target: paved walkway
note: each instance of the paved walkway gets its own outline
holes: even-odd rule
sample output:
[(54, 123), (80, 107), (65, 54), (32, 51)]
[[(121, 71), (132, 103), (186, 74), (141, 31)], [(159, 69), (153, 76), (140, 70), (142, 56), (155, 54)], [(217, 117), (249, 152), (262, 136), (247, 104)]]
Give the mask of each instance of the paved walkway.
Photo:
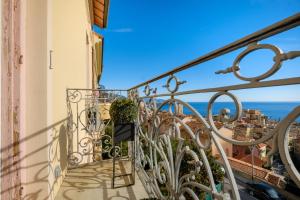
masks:
[[(121, 187), (116, 189), (112, 189), (111, 185), (112, 175), (112, 161), (102, 161), (100, 163), (70, 170), (69, 171), (65, 178), (56, 198), (56, 200), (111, 200), (124, 199), (137, 200), (141, 199), (148, 198), (148, 196), (138, 176), (135, 176), (135, 185), (126, 187)], [(129, 173), (130, 165), (129, 161), (119, 161), (116, 165), (116, 170), (117, 174), (123, 173)], [(117, 178), (115, 182), (115, 187), (120, 186), (128, 184), (131, 182), (129, 175), (121, 178)]]

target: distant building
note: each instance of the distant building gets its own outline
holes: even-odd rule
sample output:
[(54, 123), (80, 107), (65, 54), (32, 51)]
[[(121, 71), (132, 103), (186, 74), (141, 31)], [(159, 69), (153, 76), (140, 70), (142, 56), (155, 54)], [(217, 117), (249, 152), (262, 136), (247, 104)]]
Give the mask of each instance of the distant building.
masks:
[(262, 114), (259, 110), (249, 109), (245, 110), (243, 110), (243, 114), (242, 115), (245, 119), (246, 117), (246, 122), (249, 123), (253, 124), (254, 125), (260, 125), (264, 126), (266, 125), (267, 117)]
[[(232, 157), (233, 155), (233, 145), (230, 143), (229, 143), (218, 137), (217, 138), (218, 142), (219, 142), (224, 150), (227, 157)], [(233, 134), (233, 131), (227, 128), (223, 127), (219, 129), (220, 133), (224, 136), (228, 138), (231, 138)], [(219, 156), (219, 152), (214, 144), (212, 144), (212, 155), (217, 157)]]
[(250, 135), (251, 131), (251, 126), (245, 123), (240, 123), (242, 124), (238, 124), (234, 127), (234, 131), (233, 138), (237, 140), (246, 140), (250, 138), (251, 134)]
[(263, 143), (259, 143), (261, 144), (256, 145), (257, 151), (258, 149), (259, 157), (261, 160), (265, 160), (267, 154), (266, 153), (267, 149), (267, 145)]
[[(247, 146), (233, 145), (233, 158), (239, 159), (249, 163), (252, 164), (252, 163), (252, 153), (255, 158), (255, 160), (260, 160), (258, 161), (260, 162), (256, 161), (253, 164), (262, 167), (266, 162), (266, 155), (267, 145), (263, 143), (261, 143), (259, 144), (254, 146), (251, 153), (251, 147)], [(251, 162), (247, 162), (249, 161), (249, 157), (251, 158)]]
[[(253, 155), (253, 165), (260, 167), (263, 167), (264, 163), (265, 162), (258, 157)], [(242, 161), (246, 162), (250, 164), (252, 164), (252, 155), (250, 154), (240, 159)]]

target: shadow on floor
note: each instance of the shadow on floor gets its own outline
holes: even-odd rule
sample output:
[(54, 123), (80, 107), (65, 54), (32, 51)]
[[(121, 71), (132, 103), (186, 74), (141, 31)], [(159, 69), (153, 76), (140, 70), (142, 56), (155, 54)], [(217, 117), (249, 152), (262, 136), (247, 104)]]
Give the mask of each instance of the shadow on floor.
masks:
[[(56, 198), (56, 200), (64, 199), (71, 200), (81, 199), (86, 200), (96, 200), (125, 199), (136, 200), (138, 199), (149, 198), (142, 184), (136, 175), (136, 184), (128, 187), (123, 187), (112, 189), (111, 185), (112, 177), (112, 164), (111, 160), (106, 160), (108, 161), (103, 161), (96, 164), (81, 167), (75, 169), (69, 170), (64, 180), (60, 190)], [(128, 173), (130, 168), (130, 161), (119, 161), (116, 167), (116, 174), (121, 174)], [(130, 184), (129, 176), (123, 176), (125, 177), (115, 178), (115, 185), (116, 187)]]

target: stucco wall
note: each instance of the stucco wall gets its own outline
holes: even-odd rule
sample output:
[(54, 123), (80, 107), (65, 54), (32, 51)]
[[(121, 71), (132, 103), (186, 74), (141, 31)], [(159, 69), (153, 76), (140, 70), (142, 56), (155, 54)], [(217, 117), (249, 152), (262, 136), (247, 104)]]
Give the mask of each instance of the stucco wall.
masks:
[[(87, 0), (63, 0), (52, 0), (52, 25), (51, 38), (48, 38), (51, 44), (47, 45), (53, 50), (53, 57), (52, 61), (53, 65), (53, 69), (48, 71), (48, 78), (52, 80), (47, 82), (51, 85), (50, 89), (48, 86), (48, 94), (50, 101), (48, 104), (48, 113), (51, 113), (48, 120), (50, 124), (61, 120), (67, 117), (66, 96), (66, 88), (92, 88), (92, 36), (88, 6)], [(66, 171), (66, 162), (61, 162), (66, 159), (67, 137), (63, 134), (66, 134), (66, 126), (62, 125), (52, 132), (52, 137), (48, 138), (48, 141), (54, 141), (58, 142), (57, 159), (54, 159), (51, 163), (49, 171), (49, 182), (51, 197), (54, 198), (58, 191), (61, 183)], [(55, 177), (55, 173), (50, 173), (56, 170), (60, 171), (61, 175)], [(84, 104), (78, 109), (83, 110), (84, 108)]]
[[(20, 160), (16, 166), (20, 164), (20, 168), (22, 185), (23, 190), (17, 190), (17, 194), (21, 193), (22, 199), (54, 199), (55, 196), (62, 182), (67, 166), (67, 127), (66, 88), (92, 88), (92, 45), (93, 43), (87, 0), (47, 0), (43, 1), (37, 0), (22, 0), (21, 31), (21, 51), (24, 58), (16, 60), (23, 63), (21, 66), (21, 76), (17, 86), (21, 88), (20, 115), (14, 118), (20, 117), (21, 130), (20, 147)], [(53, 51), (52, 60), (53, 69), (49, 69), (50, 61), (49, 53), (51, 49)], [(10, 137), (13, 134), (6, 134)]]
[(22, 184), (23, 188), (22, 195), (24, 199), (42, 199), (48, 196), (47, 187), (48, 187), (47, 178), (48, 174), (47, 141), (47, 91), (47, 38), (47, 16), (44, 14), (47, 13), (47, 6), (46, 1), (34, 0), (27, 0), (25, 7), (26, 12), (25, 27), (25, 48), (24, 57), (25, 65), (24, 80), (25, 86), (23, 91), (25, 95), (24, 100), (25, 128), (22, 140), (21, 161)]

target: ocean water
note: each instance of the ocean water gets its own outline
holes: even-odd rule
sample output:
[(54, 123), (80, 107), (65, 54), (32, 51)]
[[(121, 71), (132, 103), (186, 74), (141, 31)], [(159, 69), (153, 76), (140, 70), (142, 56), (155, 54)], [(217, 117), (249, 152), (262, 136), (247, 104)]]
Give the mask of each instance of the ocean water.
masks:
[[(300, 106), (300, 102), (242, 102), (242, 109), (256, 109), (261, 111), (264, 115), (269, 117), (269, 118), (274, 120), (278, 120), (282, 119), (288, 115), (295, 107)], [(213, 106), (213, 114), (218, 114), (222, 110), (220, 109), (226, 108), (230, 109), (231, 113), (229, 114), (234, 115), (236, 109), (234, 103), (230, 102), (216, 102)], [(189, 102), (189, 104), (201, 114), (204, 116), (207, 116), (208, 103), (206, 102)], [(184, 108), (183, 112), (186, 114), (193, 114), (190, 110), (185, 107)], [(298, 117), (296, 121), (300, 122), (300, 117)], [(166, 109), (166, 107), (163, 108)]]

